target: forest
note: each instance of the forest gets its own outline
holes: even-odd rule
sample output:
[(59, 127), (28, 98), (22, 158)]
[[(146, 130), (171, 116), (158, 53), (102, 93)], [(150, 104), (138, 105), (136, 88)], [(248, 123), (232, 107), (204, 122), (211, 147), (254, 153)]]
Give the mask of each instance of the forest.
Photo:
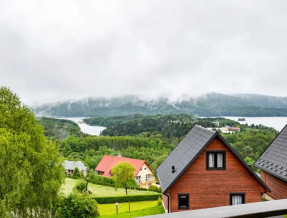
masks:
[[(178, 144), (194, 125), (200, 125), (206, 127), (211, 127), (215, 128), (215, 122), (219, 122), (219, 127), (226, 126), (233, 126), (240, 127), (241, 131), (235, 134), (221, 134), (248, 164), (252, 164), (275, 137), (278, 133), (275, 129), (266, 127), (261, 125), (257, 126), (240, 125), (238, 122), (222, 118), (198, 118), (188, 114), (156, 115), (149, 116), (137, 114), (135, 115), (93, 118), (85, 119), (85, 122), (95, 125), (104, 125), (108, 128), (99, 136), (93, 136), (82, 134), (78, 134), (78, 132), (70, 132), (70, 136), (60, 140), (54, 137), (54, 140), (58, 143), (61, 152), (64, 157), (69, 160), (81, 160), (87, 164), (89, 168), (94, 169), (104, 155), (115, 155), (119, 153), (126, 157), (146, 160), (151, 166), (155, 170), (171, 151)], [(44, 124), (44, 128), (49, 130), (53, 125), (45, 126)]]

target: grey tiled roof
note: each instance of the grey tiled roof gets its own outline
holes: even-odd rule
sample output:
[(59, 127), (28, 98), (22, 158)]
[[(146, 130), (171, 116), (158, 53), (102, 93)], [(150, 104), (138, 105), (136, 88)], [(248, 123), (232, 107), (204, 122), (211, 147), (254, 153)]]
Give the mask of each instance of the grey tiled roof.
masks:
[(286, 125), (283, 129), (270, 145), (267, 148), (255, 163), (254, 165), (259, 168), (266, 172), (271, 174), (287, 182), (287, 127)]
[[(231, 151), (241, 162), (252, 175), (269, 191), (270, 190), (266, 185), (244, 161), (235, 151), (225, 140), (218, 132), (206, 129), (200, 126), (195, 125), (191, 130), (185, 137), (178, 145), (161, 164), (156, 170), (156, 171), (163, 193), (166, 193), (177, 180), (186, 170), (192, 163), (201, 153), (210, 142), (217, 136)], [(176, 167), (175, 168), (175, 172), (172, 174), (172, 166)]]
[(64, 166), (66, 170), (73, 170), (77, 167), (79, 170), (80, 171), (87, 170), (87, 167), (85, 166), (83, 162), (79, 161), (71, 161), (65, 160), (64, 162)]
[[(216, 134), (216, 132), (196, 125), (192, 129), (178, 145), (161, 164), (156, 170), (163, 192), (167, 191), (180, 174), (184, 172), (185, 170), (200, 152), (205, 146)], [(172, 173), (172, 166), (175, 166), (175, 171), (176, 172)]]

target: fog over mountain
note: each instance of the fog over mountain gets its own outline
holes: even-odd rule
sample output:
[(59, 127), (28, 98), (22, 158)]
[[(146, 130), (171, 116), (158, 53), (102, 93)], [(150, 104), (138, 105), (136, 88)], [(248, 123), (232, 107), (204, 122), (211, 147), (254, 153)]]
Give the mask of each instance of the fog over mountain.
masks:
[(277, 97), (258, 95), (245, 94), (225, 95), (217, 93), (208, 93), (195, 98), (189, 98), (184, 100), (172, 101), (166, 98), (157, 98), (150, 100), (140, 98), (136, 96), (129, 96), (114, 98), (87, 98), (78, 100), (58, 102), (50, 104), (46, 104), (33, 108), (34, 112), (43, 116), (67, 116), (82, 117), (115, 116), (133, 114), (158, 114), (181, 113), (185, 113), (200, 116), (287, 116), (287, 97)]

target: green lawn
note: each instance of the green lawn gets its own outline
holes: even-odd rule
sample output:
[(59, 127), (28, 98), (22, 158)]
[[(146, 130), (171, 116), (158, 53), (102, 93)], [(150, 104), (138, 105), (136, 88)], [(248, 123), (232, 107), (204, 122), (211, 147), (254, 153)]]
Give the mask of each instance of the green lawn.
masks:
[[(138, 202), (130, 202), (130, 210), (132, 211), (136, 211), (145, 209), (153, 207), (156, 207), (158, 203), (158, 201), (142, 201)], [(115, 203), (111, 203), (113, 204), (99, 204), (98, 206), (100, 215), (103, 216), (111, 215), (115, 215), (116, 213), (116, 207)], [(129, 212), (129, 206), (128, 202), (118, 203), (118, 212), (119, 214)]]
[(100, 212), (100, 217), (107, 218), (128, 218), (144, 216), (152, 215), (161, 214), (165, 213), (163, 206), (154, 206), (156, 207), (152, 207), (135, 211), (134, 211), (123, 213), (111, 215), (102, 215)]
[[(125, 190), (126, 189), (117, 189), (117, 191), (112, 187), (100, 185), (89, 183), (88, 186), (88, 190), (91, 191), (93, 196), (101, 197), (106, 196), (122, 196), (126, 195)], [(65, 183), (62, 187), (61, 190), (61, 194), (62, 192), (65, 196), (66, 195), (70, 194), (74, 187), (77, 181), (76, 179), (66, 178)], [(157, 192), (146, 191), (132, 190), (128, 190), (128, 195), (145, 195), (154, 194)]]

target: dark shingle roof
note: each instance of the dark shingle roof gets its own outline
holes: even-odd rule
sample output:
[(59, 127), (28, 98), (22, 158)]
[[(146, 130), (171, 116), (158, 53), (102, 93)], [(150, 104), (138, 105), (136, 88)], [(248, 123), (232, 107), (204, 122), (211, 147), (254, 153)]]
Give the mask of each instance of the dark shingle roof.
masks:
[[(216, 136), (220, 138), (224, 143), (234, 154), (243, 164), (256, 179), (269, 191), (270, 190), (265, 184), (244, 161), (238, 155), (232, 148), (222, 137), (218, 132), (207, 129), (196, 125), (191, 130), (185, 137), (178, 145), (161, 164), (156, 170), (157, 175), (161, 185), (163, 193), (166, 193), (177, 180), (186, 170), (201, 153), (205, 148)], [(176, 167), (175, 168), (175, 172), (172, 174), (172, 166)]]
[[(167, 191), (172, 183), (174, 182), (181, 172), (185, 171), (185, 169), (189, 164), (196, 156), (199, 152), (204, 146), (216, 133), (215, 131), (208, 130), (202, 127), (198, 126), (194, 126), (192, 129), (178, 145), (161, 164), (156, 171), (162, 187), (163, 192)], [(172, 166), (175, 166), (175, 172), (173, 173), (171, 172)]]
[(254, 165), (259, 168), (266, 172), (271, 174), (287, 182), (287, 125), (286, 125), (276, 138), (273, 141), (266, 149), (263, 153), (255, 163)]

